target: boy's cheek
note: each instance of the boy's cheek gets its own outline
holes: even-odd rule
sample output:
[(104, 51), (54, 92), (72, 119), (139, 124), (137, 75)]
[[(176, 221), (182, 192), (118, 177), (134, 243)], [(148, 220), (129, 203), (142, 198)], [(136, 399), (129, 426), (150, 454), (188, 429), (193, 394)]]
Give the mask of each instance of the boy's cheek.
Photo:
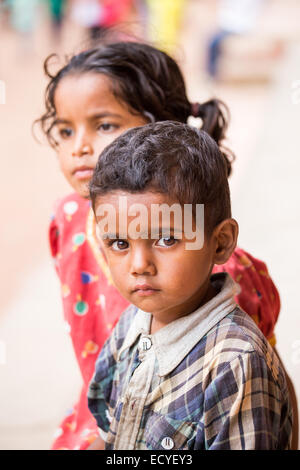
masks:
[(121, 257), (111, 253), (111, 250), (105, 250), (104, 253), (109, 268), (114, 281), (117, 285), (121, 283), (122, 285), (125, 281), (129, 274), (128, 271), (124, 265), (123, 265)]
[(112, 261), (110, 254), (108, 250), (104, 248), (103, 251), (104, 258), (105, 258), (111, 273), (114, 277), (115, 265)]
[(166, 264), (165, 273), (165, 277), (168, 281), (168, 284), (176, 290), (177, 287), (182, 289), (183, 286), (186, 286), (187, 290), (190, 288), (192, 289), (200, 284), (201, 284), (201, 279), (205, 279), (209, 273), (210, 269), (210, 260), (208, 259), (203, 260), (203, 256), (196, 252), (189, 252), (185, 257), (180, 259), (176, 259), (175, 262)]

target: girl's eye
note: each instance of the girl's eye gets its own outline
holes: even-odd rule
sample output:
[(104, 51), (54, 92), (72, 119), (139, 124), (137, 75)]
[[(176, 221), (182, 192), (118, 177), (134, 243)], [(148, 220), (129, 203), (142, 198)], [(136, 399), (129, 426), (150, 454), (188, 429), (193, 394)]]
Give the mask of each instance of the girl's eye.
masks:
[(158, 246), (165, 247), (169, 247), (174, 245), (178, 241), (172, 237), (168, 237), (170, 238), (165, 237), (158, 240), (156, 244)]
[(112, 132), (114, 131), (119, 127), (115, 124), (107, 123), (103, 123), (97, 127), (99, 131), (108, 132)]
[(128, 248), (129, 246), (128, 242), (124, 240), (116, 240), (112, 242), (110, 246), (111, 246), (113, 250), (118, 251), (122, 251)]
[(68, 138), (72, 136), (73, 132), (71, 128), (62, 128), (57, 132), (59, 132), (59, 136), (64, 139)]

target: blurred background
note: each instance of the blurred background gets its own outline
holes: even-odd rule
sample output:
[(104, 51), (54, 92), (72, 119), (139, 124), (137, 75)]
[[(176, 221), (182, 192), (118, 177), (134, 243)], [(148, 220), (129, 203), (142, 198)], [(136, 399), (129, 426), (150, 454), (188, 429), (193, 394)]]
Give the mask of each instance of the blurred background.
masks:
[(299, 193), (300, 156), (299, 151), (300, 118), (300, 0), (11, 0), (1, 0), (0, 5), (0, 125), (1, 147), (1, 245), (0, 376), (0, 449), (48, 449), (61, 419), (77, 398), (81, 382), (70, 340), (63, 321), (59, 285), (48, 250), (47, 229), (54, 201), (70, 191), (59, 170), (55, 154), (44, 141), (39, 144), (32, 136), (31, 123), (43, 113), (43, 94), (47, 82), (43, 73), (43, 60), (52, 52), (59, 54), (58, 65), (63, 65), (65, 56), (81, 50), (97, 37), (98, 33), (112, 27), (116, 38), (143, 38), (173, 54), (183, 70), (191, 101), (202, 101), (216, 95), (227, 103), (232, 113), (227, 144), (237, 156), (230, 181), (232, 196), (233, 214), (240, 224), (239, 246), (265, 261), (281, 295), (282, 308), (276, 328), (277, 348), (293, 381), (300, 401), (300, 319), (298, 299), (298, 242), (300, 238)]

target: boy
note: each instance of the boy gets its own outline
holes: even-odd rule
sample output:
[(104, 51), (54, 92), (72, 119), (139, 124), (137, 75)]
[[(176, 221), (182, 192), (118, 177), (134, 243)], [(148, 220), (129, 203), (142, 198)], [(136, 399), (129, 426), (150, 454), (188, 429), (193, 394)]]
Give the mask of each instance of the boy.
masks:
[(284, 373), (277, 356), (251, 318), (238, 307), (234, 300), (238, 287), (226, 272), (210, 275), (214, 264), (224, 264), (235, 248), (238, 232), (237, 222), (231, 218), (230, 198), (225, 161), (217, 145), (207, 134), (180, 123), (168, 121), (148, 125), (128, 131), (104, 150), (98, 162), (90, 187), (91, 198), (98, 225), (98, 234), (116, 286), (124, 297), (132, 304), (123, 314), (97, 360), (95, 373), (90, 385), (88, 395), (89, 406), (98, 423), (100, 436), (91, 447), (95, 449), (217, 449), (290, 449), (292, 412)]

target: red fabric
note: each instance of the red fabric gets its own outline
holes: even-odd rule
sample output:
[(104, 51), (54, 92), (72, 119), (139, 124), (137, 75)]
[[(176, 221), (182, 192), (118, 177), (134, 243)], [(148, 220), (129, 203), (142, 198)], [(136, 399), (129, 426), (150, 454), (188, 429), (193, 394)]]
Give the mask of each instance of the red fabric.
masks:
[[(87, 406), (87, 388), (94, 371), (95, 362), (101, 348), (128, 302), (122, 297), (111, 283), (105, 262), (100, 253), (94, 235), (94, 221), (89, 202), (75, 194), (71, 194), (57, 204), (54, 217), (51, 222), (49, 235), (51, 251), (59, 278), (61, 282), (64, 314), (70, 333), (83, 380), (83, 386), (78, 403), (70, 410), (58, 429), (52, 449), (86, 449), (98, 434), (96, 423)], [(236, 297), (237, 302), (256, 322), (266, 337), (272, 342), (273, 332), (280, 308), (280, 302), (278, 293), (263, 262), (254, 258), (238, 247), (228, 262), (222, 266), (215, 266), (213, 272), (227, 271), (241, 287), (241, 293)]]
[(215, 264), (213, 271), (214, 273), (227, 271), (240, 286), (240, 294), (234, 298), (244, 311), (249, 314), (272, 345), (275, 345), (274, 332), (274, 328), (277, 321), (280, 309), (280, 299), (279, 294), (269, 274), (265, 263), (255, 258), (240, 248), (236, 248), (234, 252), (226, 264), (220, 266)]

